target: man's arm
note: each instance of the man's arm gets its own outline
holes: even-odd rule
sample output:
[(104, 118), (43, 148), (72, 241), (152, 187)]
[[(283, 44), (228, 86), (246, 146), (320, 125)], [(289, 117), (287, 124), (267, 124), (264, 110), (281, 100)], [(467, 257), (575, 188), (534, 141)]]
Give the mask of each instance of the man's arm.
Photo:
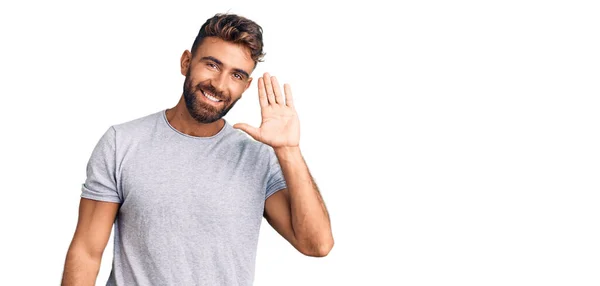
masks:
[(119, 208), (119, 203), (102, 202), (83, 198), (80, 200), (78, 221), (75, 233), (67, 254), (61, 286), (82, 285), (95, 285), (101, 262), (101, 258), (111, 233), (112, 226)]
[(304, 254), (312, 256), (326, 256), (333, 246), (333, 238), (328, 214), (322, 199), (299, 149), (300, 127), (298, 116), (294, 104), (290, 84), (284, 84), (284, 95), (282, 93), (277, 79), (266, 73), (258, 79), (258, 93), (262, 119), (261, 126), (257, 128), (244, 123), (237, 123), (233, 127), (244, 131), (256, 140), (273, 147), (281, 168), (288, 188), (277, 192), (269, 197), (265, 203), (265, 211), (264, 215), (268, 222), (297, 249)]
[(271, 226), (287, 240), (298, 250), (304, 254), (309, 256), (322, 257), (327, 255), (333, 247), (334, 242), (330, 222), (329, 215), (323, 200), (298, 147), (274, 149), (279, 161), (288, 188), (275, 193), (269, 197), (265, 203), (265, 217)]

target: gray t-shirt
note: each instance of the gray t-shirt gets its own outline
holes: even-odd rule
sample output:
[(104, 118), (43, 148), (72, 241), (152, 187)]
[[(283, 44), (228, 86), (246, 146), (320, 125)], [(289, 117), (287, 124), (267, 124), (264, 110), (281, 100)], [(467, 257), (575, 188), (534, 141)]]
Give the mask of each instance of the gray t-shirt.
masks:
[(87, 166), (87, 177), (82, 187), (81, 197), (95, 200), (121, 203), (114, 226), (114, 259), (107, 285), (253, 285), (258, 237), (266, 198), (286, 187), (280, 166), (272, 148), (265, 144), (255, 141), (240, 130), (235, 130), (227, 121), (222, 130), (212, 137), (195, 137), (180, 132), (171, 126), (166, 117), (165, 110), (124, 123), (111, 126), (100, 139), (93, 151)]

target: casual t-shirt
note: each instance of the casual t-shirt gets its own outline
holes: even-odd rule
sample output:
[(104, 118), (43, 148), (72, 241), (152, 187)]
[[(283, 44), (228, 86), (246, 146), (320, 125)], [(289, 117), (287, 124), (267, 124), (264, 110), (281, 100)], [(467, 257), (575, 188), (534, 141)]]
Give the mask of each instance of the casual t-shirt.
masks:
[(261, 225), (265, 199), (274, 193), (286, 187), (280, 166), (272, 148), (251, 138), (240, 130), (234, 129), (226, 120), (224, 126), (216, 135), (209, 137), (195, 137), (180, 132), (171, 126), (166, 117), (166, 109), (134, 120), (111, 126), (104, 134), (95, 147), (87, 165), (87, 177), (82, 187), (81, 197), (101, 201), (121, 203), (114, 225), (114, 259), (107, 285), (253, 285), (255, 262), (259, 230)]

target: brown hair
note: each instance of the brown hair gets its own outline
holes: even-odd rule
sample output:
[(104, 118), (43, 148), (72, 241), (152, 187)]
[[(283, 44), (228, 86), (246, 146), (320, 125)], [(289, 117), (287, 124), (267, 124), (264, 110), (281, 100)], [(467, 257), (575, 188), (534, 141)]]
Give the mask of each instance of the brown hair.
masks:
[(219, 13), (209, 19), (202, 25), (198, 34), (192, 46), (192, 54), (194, 54), (197, 48), (205, 37), (216, 37), (229, 42), (246, 46), (250, 51), (251, 57), (256, 63), (261, 62), (265, 54), (263, 51), (262, 28), (256, 23), (244, 17), (233, 14), (221, 14)]

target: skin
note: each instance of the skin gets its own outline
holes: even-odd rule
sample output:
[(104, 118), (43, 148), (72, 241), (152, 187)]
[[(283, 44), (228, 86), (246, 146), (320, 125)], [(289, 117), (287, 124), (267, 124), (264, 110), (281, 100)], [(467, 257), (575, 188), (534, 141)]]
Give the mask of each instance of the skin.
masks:
[[(334, 244), (328, 212), (315, 182), (310, 173), (299, 147), (300, 126), (290, 86), (285, 83), (283, 94), (276, 78), (266, 73), (258, 79), (258, 92), (262, 118), (261, 125), (257, 128), (244, 123), (235, 124), (233, 127), (244, 131), (256, 140), (273, 147), (280, 164), (288, 187), (270, 196), (265, 202), (264, 217), (275, 230), (300, 252), (308, 256), (319, 257), (327, 256)], [(208, 36), (201, 44), (194, 55), (186, 49), (181, 57), (181, 73), (186, 77), (183, 94), (176, 106), (166, 111), (169, 123), (180, 132), (193, 136), (205, 137), (217, 134), (223, 127), (225, 123), (221, 118), (235, 103), (249, 87), (252, 81), (250, 75), (256, 64), (251, 58), (250, 52), (246, 47)], [(79, 207), (79, 217), (75, 233), (67, 254), (63, 276), (62, 285), (94, 285), (99, 269), (102, 255), (107, 244), (120, 204), (91, 200), (82, 198)], [(204, 97), (201, 91), (207, 91), (223, 101), (215, 103)]]

